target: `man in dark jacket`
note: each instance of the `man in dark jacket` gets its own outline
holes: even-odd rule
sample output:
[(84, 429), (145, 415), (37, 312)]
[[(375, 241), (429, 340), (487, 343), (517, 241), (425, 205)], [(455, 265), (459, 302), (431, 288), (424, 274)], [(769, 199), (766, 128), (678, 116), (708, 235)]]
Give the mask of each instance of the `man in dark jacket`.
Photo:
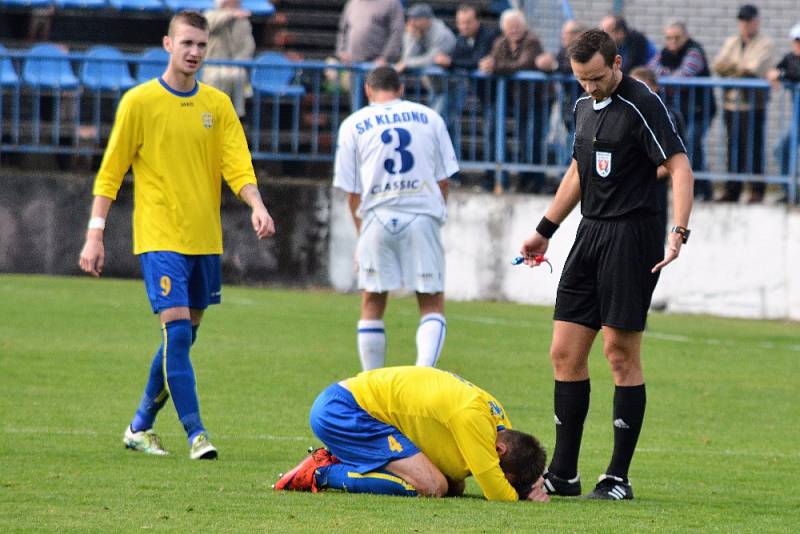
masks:
[[(527, 164), (540, 164), (544, 162), (544, 141), (547, 136), (552, 91), (548, 83), (510, 80), (507, 85), (506, 98), (507, 110), (514, 120), (515, 127), (511, 133), (513, 138), (517, 139), (516, 147), (506, 152), (506, 161)], [(533, 71), (554, 72), (557, 67), (555, 56), (544, 51), (538, 38), (529, 28), (524, 15), (520, 10), (510, 9), (503, 12), (500, 19), (502, 36), (496, 40), (489, 55), (479, 61), (479, 68), (483, 73), (501, 76), (510, 76), (521, 71)], [(518, 189), (522, 192), (541, 193), (544, 185), (545, 175), (541, 172), (522, 171), (519, 176), (519, 184)]]
[[(716, 101), (712, 87), (690, 87), (681, 88), (667, 87), (665, 93), (666, 101), (680, 112), (687, 122), (686, 136), (684, 140), (689, 150), (689, 156), (694, 170), (705, 170), (705, 156), (703, 144), (705, 134), (716, 113)], [(658, 76), (685, 77), (707, 77), (711, 75), (706, 55), (702, 46), (688, 35), (684, 22), (674, 21), (667, 24), (664, 29), (665, 46), (652, 60), (649, 66)], [(707, 200), (711, 200), (713, 193), (712, 183), (708, 180), (695, 180), (695, 196)]]
[[(791, 51), (784, 56), (776, 66), (768, 71), (766, 78), (776, 86), (785, 83), (800, 84), (800, 23), (791, 28), (789, 35), (791, 41)], [(792, 145), (790, 123), (789, 130), (782, 137), (775, 150), (775, 154), (780, 164), (781, 174), (788, 175), (790, 171), (790, 160)], [(800, 109), (794, 109), (794, 121), (800, 124)], [(800, 90), (794, 87), (794, 91)], [(797, 173), (797, 167), (794, 172)]]
[(633, 29), (628, 27), (626, 20), (623, 17), (615, 15), (608, 15), (603, 18), (600, 25), (601, 29), (610, 35), (617, 45), (619, 55), (622, 57), (622, 73), (627, 74), (634, 68), (638, 66), (646, 66), (650, 61), (656, 52), (656, 48), (648, 39), (645, 35)]
[(473, 5), (463, 4), (457, 8), (455, 19), (458, 34), (455, 47), (451, 54), (439, 54), (435, 59), (436, 64), (446, 69), (462, 69), (468, 71), (477, 70), (479, 61), (489, 53), (495, 40), (499, 34), (497, 30), (480, 23), (476, 9)]

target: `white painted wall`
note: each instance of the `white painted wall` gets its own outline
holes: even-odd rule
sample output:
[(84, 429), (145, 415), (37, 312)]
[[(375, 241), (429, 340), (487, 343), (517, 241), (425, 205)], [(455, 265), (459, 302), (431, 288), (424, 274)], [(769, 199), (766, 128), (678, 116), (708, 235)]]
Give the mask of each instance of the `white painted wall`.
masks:
[[(702, 203), (695, 206), (691, 220), (692, 236), (679, 259), (664, 270), (653, 300), (666, 303), (667, 311), (753, 318), (788, 318), (800, 320), (800, 278), (796, 270), (800, 262), (800, 211), (774, 205), (754, 206)], [(532, 270), (524, 266), (512, 266), (511, 261), (518, 253), (521, 242), (532, 232), (552, 198), (523, 195), (497, 196), (459, 191), (454, 191), (448, 201), (449, 219), (443, 231), (447, 262), (446, 294), (449, 300), (506, 300), (523, 303), (553, 305), (560, 272), (575, 236), (579, 218), (578, 209), (567, 219), (552, 240), (548, 255), (555, 269), (553, 274), (544, 266)], [(355, 291), (356, 285), (353, 263), (356, 236), (344, 195), (338, 189), (333, 193), (330, 226), (330, 267), (331, 285), (339, 291)]]

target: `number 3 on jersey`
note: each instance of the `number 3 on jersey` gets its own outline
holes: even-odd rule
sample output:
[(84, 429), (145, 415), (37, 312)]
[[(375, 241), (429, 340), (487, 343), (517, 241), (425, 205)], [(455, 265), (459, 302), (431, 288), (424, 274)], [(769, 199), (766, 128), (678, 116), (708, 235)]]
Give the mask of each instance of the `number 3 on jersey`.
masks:
[(397, 135), (396, 144), (394, 150), (400, 154), (400, 168), (396, 171), (396, 163), (395, 159), (391, 158), (384, 160), (384, 167), (387, 172), (391, 174), (402, 174), (410, 171), (414, 164), (414, 159), (413, 155), (407, 148), (411, 142), (411, 136), (408, 130), (401, 128), (391, 128), (384, 130), (381, 134), (381, 140), (385, 145), (394, 144), (395, 140), (390, 132), (395, 131)]

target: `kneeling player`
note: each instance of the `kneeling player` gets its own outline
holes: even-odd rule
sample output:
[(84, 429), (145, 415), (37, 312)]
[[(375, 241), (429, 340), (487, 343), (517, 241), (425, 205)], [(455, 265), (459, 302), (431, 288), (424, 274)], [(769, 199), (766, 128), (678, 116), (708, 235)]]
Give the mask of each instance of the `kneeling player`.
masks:
[(512, 429), (503, 407), (492, 395), (454, 374), (433, 368), (417, 367), (395, 367), (368, 371), (330, 386), (317, 397), (311, 409), (310, 420), (312, 430), (328, 449), (318, 448), (274, 485), (276, 490), (300, 490), (316, 492), (323, 489), (339, 489), (354, 493), (441, 497), (462, 495), (466, 476), (473, 475), (488, 500), (511, 501), (521, 499), (548, 501), (542, 486), (546, 453), (534, 437)]

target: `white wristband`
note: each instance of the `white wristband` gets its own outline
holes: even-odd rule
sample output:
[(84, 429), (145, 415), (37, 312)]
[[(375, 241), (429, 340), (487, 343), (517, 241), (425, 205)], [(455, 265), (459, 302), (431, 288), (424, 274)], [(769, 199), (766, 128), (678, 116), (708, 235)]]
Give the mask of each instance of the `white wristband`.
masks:
[(92, 217), (89, 221), (87, 228), (90, 229), (97, 229), (104, 230), (106, 221), (103, 217)]

